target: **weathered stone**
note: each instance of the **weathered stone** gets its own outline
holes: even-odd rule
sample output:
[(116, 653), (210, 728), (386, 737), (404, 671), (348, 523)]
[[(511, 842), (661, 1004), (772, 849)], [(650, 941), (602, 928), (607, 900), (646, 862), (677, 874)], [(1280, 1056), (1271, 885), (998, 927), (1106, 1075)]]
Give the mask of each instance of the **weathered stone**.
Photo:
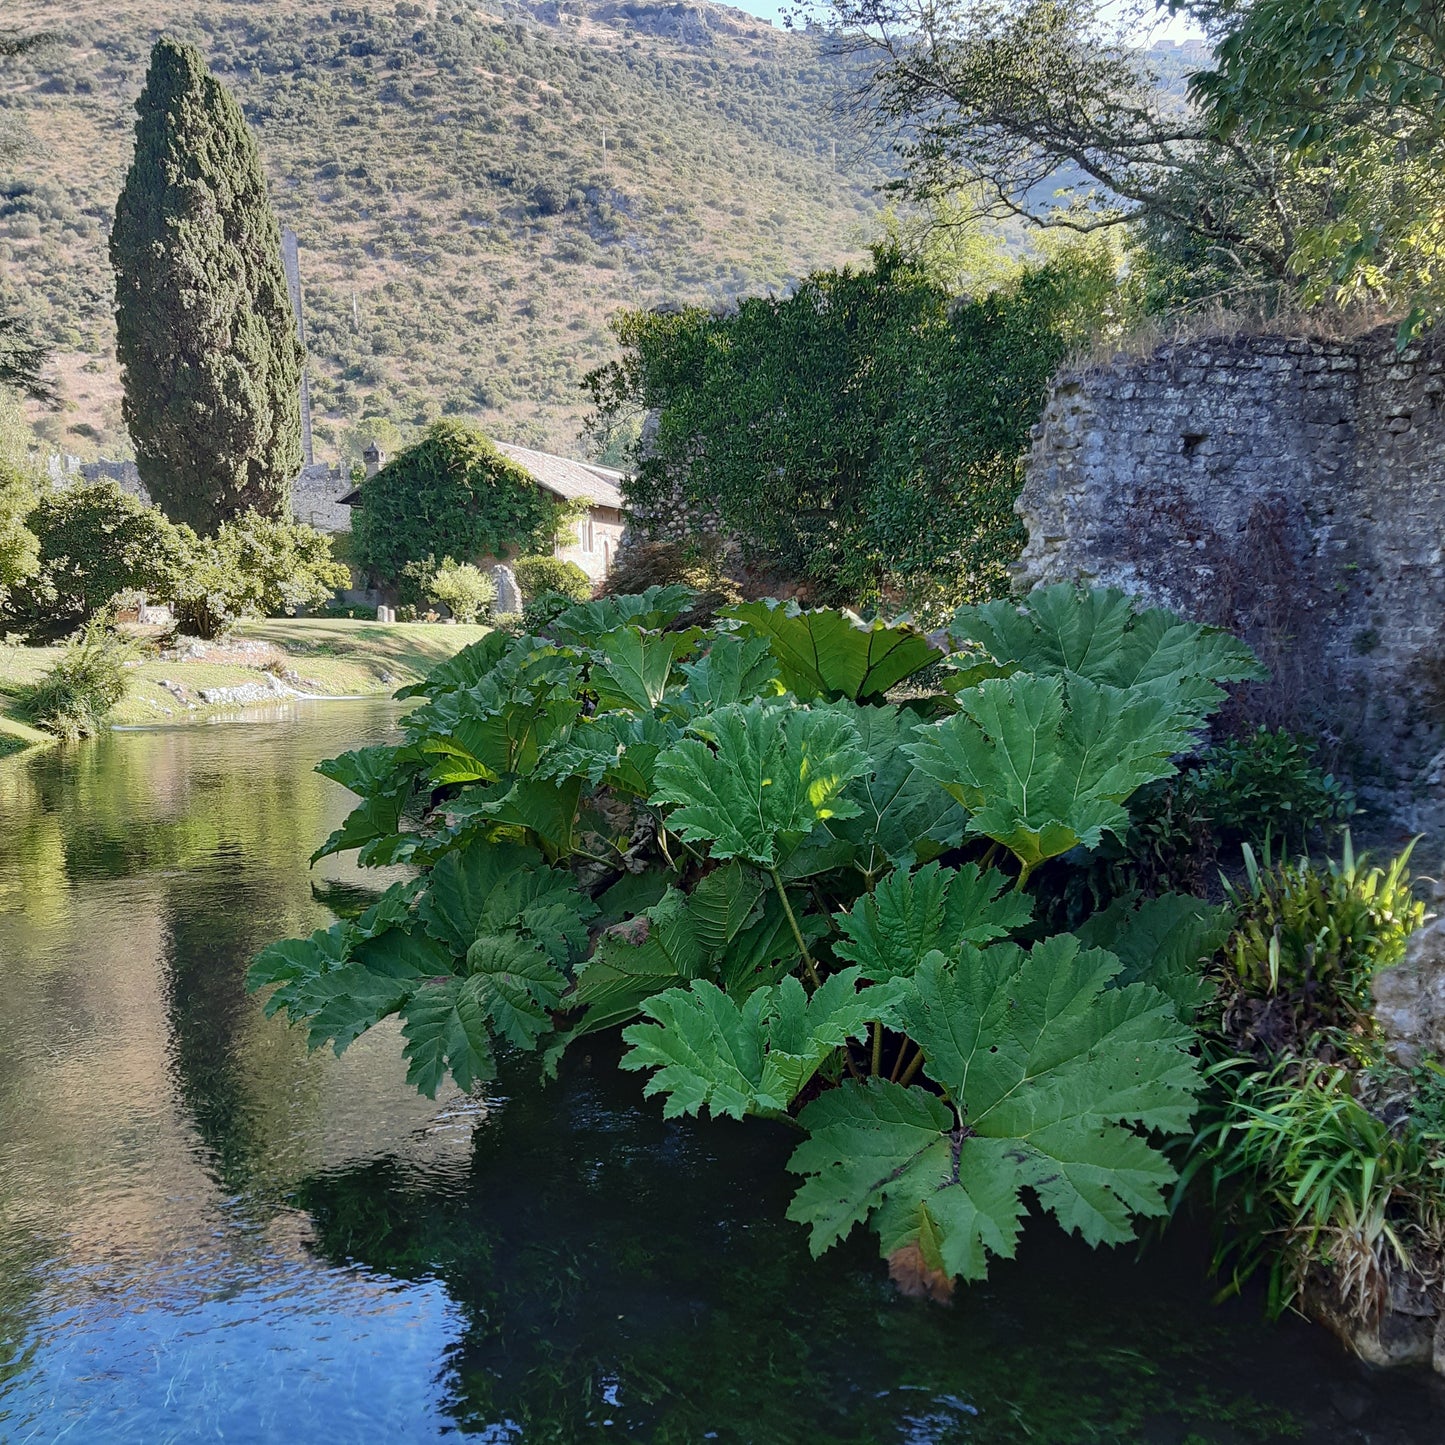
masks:
[(496, 598), (494, 604), (494, 612), (500, 614), (515, 614), (521, 612), (523, 605), (519, 587), (512, 568), (504, 563), (500, 563), (490, 568), (490, 574), (496, 588)]
[(1017, 505), (1030, 534), (1015, 574), (1020, 589), (1066, 578), (1117, 586), (1246, 635), (1275, 675), (1272, 684), (1245, 689), (1237, 705), (1256, 720), (1327, 731), (1363, 796), (1406, 830), (1445, 833), (1445, 413), (1437, 372), (1445, 337), (1407, 366), (1398, 357), (1392, 328), (1344, 342), (1319, 343), (1244, 336), (1170, 345), (1151, 357), (1058, 376), (1035, 435), (1025, 487)]
[(1429, 1055), (1445, 1058), (1445, 915), (1419, 929), (1410, 939), (1403, 961), (1378, 973), (1373, 982), (1375, 1013), (1390, 1041), (1391, 1050), (1402, 1064), (1413, 1066)]

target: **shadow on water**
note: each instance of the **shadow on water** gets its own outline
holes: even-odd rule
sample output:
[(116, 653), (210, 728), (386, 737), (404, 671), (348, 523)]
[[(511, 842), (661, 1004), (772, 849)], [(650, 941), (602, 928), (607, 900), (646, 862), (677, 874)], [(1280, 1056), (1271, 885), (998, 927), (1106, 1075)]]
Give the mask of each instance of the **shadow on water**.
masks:
[(310, 771), (321, 756), (388, 737), (395, 709), (354, 703), (246, 725), (136, 732), (0, 769), (0, 1375), (0, 1439), (90, 1441), (549, 1441), (930, 1442), (1224, 1445), (1295, 1440), (1332, 1445), (1426, 1445), (1445, 1440), (1445, 1405), (1430, 1379), (1372, 1374), (1303, 1323), (1264, 1324), (1256, 1300), (1212, 1306), (1200, 1239), (1180, 1229), (1143, 1254), (1090, 1251), (1041, 1224), (1025, 1234), (1021, 1256), (946, 1309), (896, 1297), (867, 1235), (813, 1262), (802, 1230), (785, 1219), (792, 1134), (780, 1125), (667, 1123), (604, 1043), (541, 1089), (531, 1060), (510, 1060), (487, 1098), (421, 1101), (405, 1086), (395, 1030), (363, 1039), (341, 1059), (315, 1054), (241, 991), (244, 963), (265, 940), (318, 927), (358, 904), (371, 879), (332, 859), (308, 874), (305, 858), (345, 810), (345, 797)]

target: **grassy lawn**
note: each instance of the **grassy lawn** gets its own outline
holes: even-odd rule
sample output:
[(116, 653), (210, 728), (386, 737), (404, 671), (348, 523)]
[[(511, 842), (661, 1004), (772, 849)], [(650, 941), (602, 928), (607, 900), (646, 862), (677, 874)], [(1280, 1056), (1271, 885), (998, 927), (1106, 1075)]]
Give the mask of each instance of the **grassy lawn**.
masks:
[[(385, 695), (414, 680), (488, 631), (480, 626), (415, 623), (384, 624), (350, 619), (266, 619), (239, 625), (228, 642), (211, 645), (224, 650), (228, 643), (265, 644), (273, 650), (250, 656), (241, 650), (216, 658), (143, 658), (132, 667), (130, 692), (112, 716), (120, 724), (184, 721), (237, 710), (236, 702), (207, 703), (199, 697), (200, 690), (266, 684), (270, 674), (261, 665), (271, 659), (299, 678), (298, 691), (328, 697)], [(62, 648), (0, 648), (0, 758), (49, 739), (25, 723), (13, 690), (38, 678), (60, 655)], [(181, 690), (181, 696), (161, 685), (165, 680)]]

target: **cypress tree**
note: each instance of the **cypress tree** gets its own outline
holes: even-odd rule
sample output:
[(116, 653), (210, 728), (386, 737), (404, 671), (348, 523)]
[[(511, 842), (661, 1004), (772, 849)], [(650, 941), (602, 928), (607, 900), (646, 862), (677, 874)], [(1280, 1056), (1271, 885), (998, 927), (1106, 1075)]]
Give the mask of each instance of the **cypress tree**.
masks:
[(134, 444), (141, 478), (166, 515), (206, 533), (248, 509), (283, 518), (288, 512), (291, 481), (301, 467), (299, 383), (302, 358), (280, 255), (280, 238), (258, 152), (239, 105), (214, 77), (196, 49), (162, 38), (153, 48), (147, 79), (137, 103), (136, 152), (118, 202), (109, 248), (116, 278), (117, 349), (124, 380), (123, 414)]

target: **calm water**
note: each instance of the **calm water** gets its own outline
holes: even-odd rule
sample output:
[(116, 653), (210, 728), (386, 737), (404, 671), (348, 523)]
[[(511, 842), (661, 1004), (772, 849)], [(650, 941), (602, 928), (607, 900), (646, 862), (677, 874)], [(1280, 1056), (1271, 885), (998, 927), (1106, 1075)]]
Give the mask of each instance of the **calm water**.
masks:
[(0, 1440), (424, 1442), (467, 1434), (484, 1441), (1003, 1442), (1368, 1442), (1391, 1445), (1445, 1441), (1445, 1403), (1430, 1379), (1371, 1375), (1305, 1325), (1264, 1326), (1253, 1302), (1211, 1307), (1197, 1241), (1180, 1231), (1144, 1255), (1091, 1253), (1041, 1225), (1025, 1235), (1023, 1258), (945, 1309), (895, 1298), (867, 1237), (815, 1264), (784, 1213), (790, 1185), (781, 1168), (793, 1142), (773, 1126), (665, 1124), (634, 1078), (617, 1078), (605, 1044), (543, 1091), (520, 1064), (486, 1098), (422, 1101), (404, 1086), (396, 1036), (380, 1030), (339, 1059), (318, 1055), (241, 991), (244, 963), (262, 942), (329, 922), (326, 903), (361, 880), (335, 859), (309, 873), (305, 857), (345, 809), (344, 794), (310, 772), (323, 755), (386, 738), (397, 714), (389, 704), (309, 705), (259, 721), (120, 733), (80, 750), (0, 765)]

